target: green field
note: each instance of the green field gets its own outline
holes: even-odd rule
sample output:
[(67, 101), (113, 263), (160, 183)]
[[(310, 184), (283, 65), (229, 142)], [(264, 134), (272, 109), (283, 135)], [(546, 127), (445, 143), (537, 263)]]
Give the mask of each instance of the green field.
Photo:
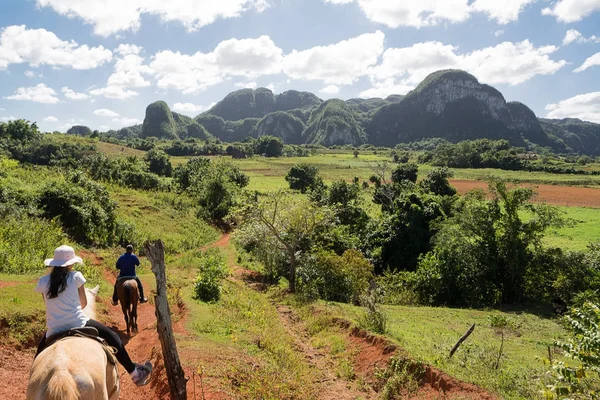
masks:
[(544, 241), (547, 245), (573, 251), (585, 251), (589, 243), (600, 241), (600, 209), (577, 207), (558, 207), (558, 209), (564, 212), (564, 216), (572, 221), (574, 225), (554, 230), (549, 231)]

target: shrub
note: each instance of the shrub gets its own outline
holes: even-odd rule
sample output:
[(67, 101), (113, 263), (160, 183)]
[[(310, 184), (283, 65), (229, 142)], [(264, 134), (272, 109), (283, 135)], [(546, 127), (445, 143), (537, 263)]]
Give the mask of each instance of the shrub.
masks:
[(320, 252), (311, 257), (305, 257), (297, 271), (299, 279), (299, 292), (306, 292), (307, 297), (317, 297), (325, 300), (357, 303), (361, 294), (366, 290), (373, 275), (373, 267), (358, 250), (347, 250), (341, 257), (332, 252)]
[(211, 249), (204, 253), (199, 260), (199, 273), (194, 282), (194, 298), (206, 302), (214, 302), (220, 299), (222, 287), (221, 280), (228, 276), (228, 272), (221, 253), (216, 249)]
[(32, 217), (11, 218), (1, 219), (0, 226), (0, 273), (13, 273), (17, 274), (33, 272), (44, 268), (43, 262), (48, 256), (52, 254), (53, 250), (64, 242), (65, 237), (59, 225), (56, 221), (47, 221)]
[(595, 385), (590, 385), (590, 378), (598, 380), (600, 371), (600, 336), (597, 331), (600, 324), (600, 309), (597, 305), (587, 302), (580, 308), (573, 309), (565, 318), (566, 325), (572, 333), (572, 337), (567, 342), (555, 342), (556, 346), (563, 350), (566, 356), (576, 361), (576, 365), (572, 365), (556, 360), (551, 361), (552, 370), (548, 372), (554, 379), (554, 383), (548, 386), (545, 394), (548, 399), (560, 398), (597, 399)]
[(89, 244), (110, 245), (115, 242), (114, 234), (117, 227), (116, 204), (110, 197), (106, 187), (87, 178), (81, 172), (70, 175), (68, 181), (53, 183), (44, 190), (40, 197), (40, 207), (43, 211), (46, 218), (58, 218), (66, 233), (78, 242)]
[(387, 316), (380, 306), (382, 298), (381, 291), (376, 288), (372, 288), (368, 293), (361, 296), (360, 299), (360, 304), (365, 308), (365, 312), (360, 316), (358, 321), (360, 326), (365, 329), (381, 334), (385, 334), (387, 331)]
[(416, 183), (418, 174), (418, 165), (410, 163), (412, 164), (404, 164), (400, 165), (393, 171), (392, 176), (392, 180), (394, 183), (398, 183), (404, 180), (407, 180), (411, 182)]
[(264, 154), (268, 157), (281, 157), (283, 152), (284, 145), (282, 139), (277, 137), (269, 136), (263, 136), (258, 138), (255, 144), (255, 153), (260, 155)]
[(165, 152), (161, 150), (153, 149), (146, 154), (145, 159), (147, 161), (149, 170), (154, 173), (158, 175), (170, 177), (173, 173), (173, 169), (169, 157)]
[(294, 165), (289, 171), (285, 178), (285, 179), (289, 184), (291, 190), (298, 190), (302, 193), (306, 193), (307, 190), (316, 186), (321, 181), (319, 176), (317, 167), (303, 163)]

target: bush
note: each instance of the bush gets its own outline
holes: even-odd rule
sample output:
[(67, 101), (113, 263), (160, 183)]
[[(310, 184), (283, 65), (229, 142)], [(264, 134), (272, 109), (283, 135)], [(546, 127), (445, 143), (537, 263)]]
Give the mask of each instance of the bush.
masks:
[(392, 180), (394, 183), (398, 183), (404, 180), (410, 181), (411, 182), (416, 183), (418, 175), (418, 165), (410, 163), (412, 164), (404, 164), (400, 165), (393, 171), (392, 176)]
[(228, 272), (221, 253), (216, 249), (211, 249), (204, 253), (199, 260), (199, 274), (194, 282), (194, 298), (206, 302), (215, 302), (220, 299), (222, 287), (221, 280), (228, 276)]
[(360, 299), (360, 304), (365, 308), (365, 312), (358, 318), (359, 326), (370, 331), (381, 334), (385, 334), (387, 331), (387, 316), (380, 306), (382, 298), (381, 292), (378, 288), (373, 288), (368, 293), (361, 296)]
[(297, 272), (299, 279), (299, 292), (304, 292), (309, 297), (317, 297), (325, 300), (343, 302), (357, 303), (361, 294), (366, 290), (373, 275), (373, 267), (358, 250), (347, 250), (341, 257), (332, 252), (320, 252), (315, 255), (307, 257), (303, 261)]
[(322, 182), (319, 177), (317, 167), (303, 163), (294, 165), (289, 171), (285, 178), (285, 179), (289, 184), (291, 190), (298, 190), (302, 193), (306, 193), (307, 189), (317, 186), (319, 182)]
[(153, 149), (148, 152), (145, 157), (146, 162), (148, 163), (148, 167), (150, 171), (158, 175), (169, 177), (171, 177), (173, 173), (173, 169), (169, 157), (165, 152), (161, 150)]
[(64, 243), (65, 236), (59, 225), (56, 221), (48, 221), (30, 217), (22, 217), (20, 218), (3, 218), (0, 223), (0, 273), (11, 273), (15, 274), (28, 273), (44, 269), (43, 261), (51, 255), (55, 248)]
[(67, 234), (80, 243), (101, 245), (102, 246), (115, 244), (115, 233), (117, 226), (116, 203), (111, 199), (107, 190), (104, 186), (87, 178), (81, 173), (75, 173), (70, 176), (67, 182), (53, 183), (44, 190), (40, 197), (40, 207), (43, 211), (45, 217), (50, 219), (58, 218)]
[(277, 137), (269, 136), (263, 136), (258, 138), (255, 144), (255, 153), (260, 155), (264, 154), (268, 157), (281, 157), (283, 152), (284, 145), (282, 139)]

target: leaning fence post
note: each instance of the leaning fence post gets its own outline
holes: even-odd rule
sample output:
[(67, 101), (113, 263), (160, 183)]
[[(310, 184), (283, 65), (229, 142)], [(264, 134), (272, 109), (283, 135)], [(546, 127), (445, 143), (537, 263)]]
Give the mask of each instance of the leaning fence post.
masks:
[(162, 350), (163, 358), (170, 388), (171, 400), (183, 400), (187, 399), (186, 388), (187, 381), (179, 359), (172, 328), (171, 316), (167, 297), (166, 268), (164, 258), (164, 246), (163, 241), (159, 240), (154, 242), (146, 242), (144, 246), (147, 256), (151, 263), (153, 272), (156, 278), (156, 290), (155, 303), (157, 322), (157, 329)]

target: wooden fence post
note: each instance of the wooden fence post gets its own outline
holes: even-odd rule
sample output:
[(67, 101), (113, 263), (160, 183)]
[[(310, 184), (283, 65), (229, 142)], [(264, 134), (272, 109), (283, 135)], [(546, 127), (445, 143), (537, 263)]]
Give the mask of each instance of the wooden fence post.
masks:
[(450, 359), (456, 351), (463, 342), (471, 335), (475, 328), (475, 324), (476, 326), (475, 322), (470, 328), (458, 341), (453, 347), (451, 350), (449, 357)]
[(151, 263), (153, 272), (156, 278), (156, 291), (155, 302), (157, 322), (157, 329), (162, 350), (163, 358), (170, 388), (171, 400), (187, 400), (186, 387), (187, 381), (180, 362), (172, 329), (172, 324), (170, 311), (167, 297), (166, 268), (164, 258), (164, 246), (163, 241), (159, 240), (152, 243), (147, 241), (144, 245), (146, 254)]

